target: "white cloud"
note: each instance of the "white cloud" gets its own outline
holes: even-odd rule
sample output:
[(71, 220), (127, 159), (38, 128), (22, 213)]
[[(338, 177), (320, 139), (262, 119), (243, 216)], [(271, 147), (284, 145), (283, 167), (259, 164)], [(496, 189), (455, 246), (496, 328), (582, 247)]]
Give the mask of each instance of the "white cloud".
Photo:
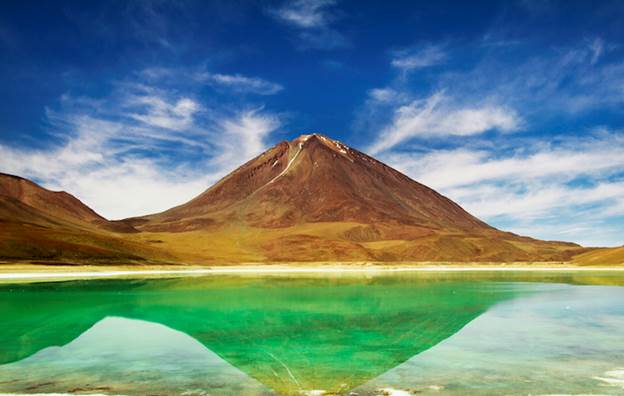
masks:
[[(551, 216), (558, 210), (587, 204), (616, 202), (620, 198), (624, 198), (624, 182), (606, 182), (588, 187), (575, 187), (559, 183), (552, 184), (550, 180), (546, 182), (525, 182), (514, 184), (485, 184), (478, 187), (464, 187), (456, 189), (450, 189), (448, 193), (464, 203), (465, 207), (470, 211), (485, 218), (504, 216), (522, 219), (540, 219)], [(618, 215), (624, 215), (624, 212), (619, 212)]]
[(372, 89), (368, 91), (368, 95), (369, 99), (375, 103), (384, 104), (390, 104), (403, 101), (406, 99), (406, 95), (394, 89), (387, 87), (383, 88), (378, 88)]
[(132, 95), (127, 102), (127, 106), (138, 111), (137, 113), (130, 113), (129, 116), (150, 126), (172, 129), (184, 129), (189, 127), (193, 122), (193, 115), (200, 110), (200, 105), (190, 98), (184, 97), (174, 101), (169, 102), (162, 97), (150, 95)]
[(624, 169), (624, 156), (619, 155), (624, 149), (624, 144), (613, 137), (606, 140), (583, 144), (576, 148), (543, 148), (537, 151), (528, 153), (524, 152), (510, 154), (506, 156), (497, 156), (491, 151), (466, 149), (440, 150), (421, 155), (395, 153), (383, 156), (389, 161), (411, 174), (417, 171), (419, 180), (440, 189), (491, 181), (520, 180), (557, 177), (563, 183), (581, 175), (598, 175), (610, 170)]
[(0, 145), (0, 171), (34, 179), (47, 188), (69, 191), (106, 218), (116, 219), (158, 212), (180, 204), (196, 196), (225, 174), (266, 148), (266, 139), (281, 124), (278, 116), (259, 109), (252, 111), (229, 111), (225, 109), (213, 109), (199, 119), (201, 104), (184, 96), (179, 97), (166, 90), (124, 87), (125, 91), (116, 93), (94, 107), (74, 107), (58, 112), (49, 112), (49, 120), (56, 128), (53, 132), (59, 141), (46, 149), (29, 149)]
[(283, 90), (283, 86), (260, 78), (253, 77), (249, 77), (239, 74), (231, 74), (209, 73), (206, 72), (200, 73), (196, 77), (199, 81), (209, 83), (227, 88), (237, 92), (248, 92), (263, 95), (273, 95)]
[(391, 148), (407, 140), (418, 137), (465, 136), (479, 134), (490, 130), (513, 131), (520, 128), (522, 121), (515, 111), (495, 104), (486, 104), (479, 106), (462, 107), (453, 105), (450, 100), (441, 93), (436, 93), (426, 99), (415, 100), (408, 104), (398, 107), (394, 112), (392, 123), (383, 129), (369, 150), (375, 154)]
[[(544, 144), (538, 141), (520, 140), (515, 149), (503, 155), (498, 151), (496, 145), (478, 149), (461, 148), (433, 151), (422, 154), (389, 152), (382, 156), (383, 160), (418, 181), (439, 191), (460, 204), (471, 213), (489, 222), (515, 232), (542, 238), (568, 240), (594, 245), (599, 244), (617, 245), (623, 242), (619, 231), (609, 222), (618, 216), (624, 218), (624, 182), (619, 175), (624, 171), (624, 139), (620, 133), (602, 133), (583, 138), (570, 138), (558, 143)], [(612, 234), (605, 234), (606, 229), (612, 230)]]
[(465, 209), (495, 225), (501, 224), (504, 228), (514, 232), (543, 239), (572, 241), (587, 246), (618, 246), (624, 244), (624, 239), (618, 226), (624, 218), (624, 183), (604, 181), (592, 186), (574, 186), (557, 182), (555, 178), (540, 181), (520, 183), (516, 185), (507, 183), (489, 184), (473, 187), (466, 187), (447, 191), (448, 195), (459, 201)]
[(392, 66), (403, 71), (408, 71), (433, 66), (441, 63), (445, 61), (447, 57), (446, 53), (439, 47), (435, 46), (429, 46), (415, 52), (413, 51), (402, 51), (396, 54), (398, 55), (390, 62)]
[[(54, 180), (44, 172), (39, 174), (38, 178), (44, 181), (44, 185), (49, 188), (66, 190), (76, 196), (99, 213), (108, 218), (117, 219), (158, 212), (180, 204), (196, 196), (204, 190), (219, 177), (219, 173), (209, 173), (203, 174), (185, 171), (176, 172), (175, 170), (165, 168), (153, 161), (137, 158), (114, 162), (107, 162), (93, 167), (89, 171), (64, 168)], [(26, 170), (21, 171), (32, 172), (32, 169)]]
[(300, 31), (297, 35), (300, 49), (324, 49), (326, 50), (347, 47), (350, 43), (345, 36), (331, 27), (332, 22), (337, 18), (330, 8), (336, 5), (336, 0), (296, 0), (285, 2), (282, 6), (268, 10), (269, 14), (278, 20)]
[(304, 29), (325, 27), (329, 23), (330, 15), (327, 10), (328, 7), (335, 5), (335, 0), (296, 0), (288, 2), (284, 5), (271, 11), (274, 16), (285, 22)]
[(236, 117), (221, 120), (220, 125), (224, 135), (228, 138), (221, 140), (220, 145), (222, 148), (222, 154), (216, 157), (215, 161), (219, 162), (223, 168), (231, 169), (256, 156), (266, 149), (266, 138), (281, 125), (278, 117), (272, 114), (264, 114), (257, 110), (247, 110), (239, 113)]

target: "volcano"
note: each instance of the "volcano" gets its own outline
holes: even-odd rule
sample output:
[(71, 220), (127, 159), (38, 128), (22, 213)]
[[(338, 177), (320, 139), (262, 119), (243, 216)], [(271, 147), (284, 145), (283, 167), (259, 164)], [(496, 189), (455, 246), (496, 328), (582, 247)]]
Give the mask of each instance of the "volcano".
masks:
[(157, 234), (171, 250), (188, 260), (234, 261), (351, 261), (358, 260), (391, 261), (538, 261), (566, 260), (580, 251), (577, 244), (541, 241), (498, 230), (473, 216), (449, 199), (366, 154), (320, 134), (301, 135), (292, 141), (283, 141), (241, 166), (191, 201), (161, 213), (127, 220), (126, 223), (145, 233)]

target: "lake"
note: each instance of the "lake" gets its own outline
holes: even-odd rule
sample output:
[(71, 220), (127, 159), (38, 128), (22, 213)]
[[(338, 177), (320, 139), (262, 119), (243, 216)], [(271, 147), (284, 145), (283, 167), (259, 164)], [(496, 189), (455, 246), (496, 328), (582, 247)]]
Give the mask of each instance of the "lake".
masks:
[(570, 272), (474, 272), (437, 272), (270, 275), (218, 275), (159, 279), (107, 279), (0, 285), (0, 393), (18, 394), (197, 395), (373, 395), (624, 394), (624, 272)]

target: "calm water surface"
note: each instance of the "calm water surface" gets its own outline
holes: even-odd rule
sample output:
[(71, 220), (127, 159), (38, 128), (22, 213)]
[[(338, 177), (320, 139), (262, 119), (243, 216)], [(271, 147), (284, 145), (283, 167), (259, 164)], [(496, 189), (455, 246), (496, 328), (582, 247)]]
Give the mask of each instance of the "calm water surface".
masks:
[(57, 393), (123, 395), (373, 395), (624, 394), (624, 274), (615, 272), (585, 272), (559, 273), (498, 272), (426, 273), (387, 275), (212, 276), (164, 279), (99, 280), (0, 285), (0, 393), (27, 394)]

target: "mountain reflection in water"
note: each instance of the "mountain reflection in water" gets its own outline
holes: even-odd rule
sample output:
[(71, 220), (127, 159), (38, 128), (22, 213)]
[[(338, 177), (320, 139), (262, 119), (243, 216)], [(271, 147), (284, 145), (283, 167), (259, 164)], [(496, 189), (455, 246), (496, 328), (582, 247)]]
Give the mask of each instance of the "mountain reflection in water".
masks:
[[(552, 283), (555, 279), (530, 279), (484, 275), (431, 274), (391, 276), (267, 277), (213, 277), (154, 280), (101, 280), (0, 286), (0, 312), (5, 319), (0, 354), (0, 390), (14, 392), (40, 393), (89, 391), (110, 394), (229, 394), (233, 395), (300, 394), (319, 392), (366, 395), (379, 394), (379, 389), (410, 389), (415, 393), (449, 391), (455, 386), (444, 373), (447, 366), (458, 381), (470, 382), (470, 376), (461, 374), (466, 368), (477, 382), (487, 382), (487, 369), (501, 368), (520, 342), (535, 348), (526, 336), (542, 337), (545, 331), (570, 331), (583, 324), (555, 305), (534, 304), (528, 309), (522, 301), (555, 301), (568, 293), (573, 305), (577, 299), (609, 305), (610, 297), (590, 299), (591, 295), (569, 294), (576, 287)], [(593, 361), (596, 376), (614, 369), (612, 355), (622, 352), (624, 341), (619, 335), (594, 341), (594, 350), (604, 348), (610, 352), (600, 364)], [(538, 368), (537, 359), (552, 358), (543, 347), (538, 354), (528, 350), (508, 370), (524, 362)], [(609, 321), (601, 327), (622, 325), (623, 313), (610, 307), (596, 320)], [(619, 389), (585, 375), (591, 384), (604, 386), (607, 392)], [(578, 341), (599, 331), (588, 329), (567, 341)], [(570, 344), (554, 344), (555, 353), (561, 349), (575, 356)], [(539, 322), (540, 312), (552, 328), (529, 326)], [(622, 287), (597, 287), (614, 295), (622, 292)], [(482, 360), (485, 355), (497, 364), (493, 367)], [(507, 321), (500, 319), (501, 313), (508, 312)], [(514, 373), (504, 372), (497, 381)], [(577, 351), (588, 357), (587, 348)], [(483, 314), (463, 331), (459, 330)], [(555, 321), (549, 321), (558, 314), (564, 315)], [(593, 310), (585, 303), (583, 312)], [(456, 336), (434, 347), (457, 332)], [(517, 326), (514, 334), (509, 326)]]

